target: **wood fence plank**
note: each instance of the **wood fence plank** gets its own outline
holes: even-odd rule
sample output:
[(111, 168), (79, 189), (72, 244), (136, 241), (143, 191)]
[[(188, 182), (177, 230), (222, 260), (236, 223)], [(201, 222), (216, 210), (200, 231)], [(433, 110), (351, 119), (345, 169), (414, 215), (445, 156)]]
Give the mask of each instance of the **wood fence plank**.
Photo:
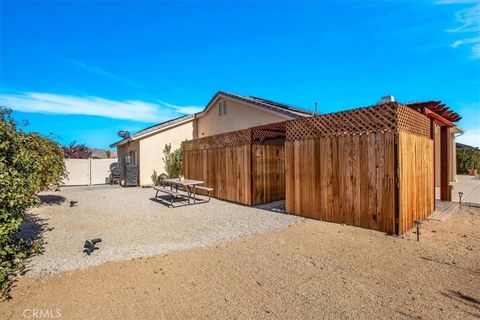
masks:
[(377, 207), (376, 203), (377, 199), (376, 170), (376, 159), (377, 161), (376, 152), (376, 134), (371, 132), (368, 136), (367, 158), (368, 158), (368, 196), (368, 224), (370, 229), (377, 230)]
[(364, 228), (368, 228), (369, 226), (368, 214), (369, 206), (369, 193), (368, 160), (368, 134), (360, 135), (360, 143), (359, 147), (360, 155), (360, 226)]

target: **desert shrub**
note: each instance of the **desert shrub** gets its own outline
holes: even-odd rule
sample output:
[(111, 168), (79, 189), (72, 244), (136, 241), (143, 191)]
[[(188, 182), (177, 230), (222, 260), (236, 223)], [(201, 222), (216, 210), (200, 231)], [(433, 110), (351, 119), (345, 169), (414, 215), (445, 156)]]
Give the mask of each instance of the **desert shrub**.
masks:
[(172, 152), (171, 147), (171, 143), (166, 144), (163, 151), (164, 157), (163, 159), (165, 163), (165, 170), (169, 178), (175, 178), (180, 177), (183, 173), (183, 153), (181, 148), (177, 149)]
[(37, 133), (26, 133), (19, 129), (11, 117), (11, 110), (1, 107), (0, 112), (0, 283), (2, 296), (7, 296), (12, 276), (21, 266), (23, 259), (26, 258), (32, 247), (30, 242), (17, 236), (19, 230), (24, 220), (25, 211), (36, 203), (36, 194), (40, 191), (58, 187), (65, 171), (63, 151), (59, 145), (51, 140)]
[(461, 149), (463, 150), (458, 150), (457, 155), (457, 172), (463, 174), (467, 174), (469, 169), (475, 169), (480, 170), (480, 150), (466, 149)]

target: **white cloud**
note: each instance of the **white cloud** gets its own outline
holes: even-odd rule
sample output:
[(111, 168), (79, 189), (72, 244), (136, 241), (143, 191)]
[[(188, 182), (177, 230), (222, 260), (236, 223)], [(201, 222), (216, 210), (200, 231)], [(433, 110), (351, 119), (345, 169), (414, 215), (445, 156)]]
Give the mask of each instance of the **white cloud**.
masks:
[(101, 116), (111, 118), (147, 122), (160, 122), (185, 113), (197, 107), (181, 107), (165, 103), (159, 104), (136, 100), (128, 100), (122, 101), (112, 100), (91, 96), (74, 96), (32, 92), (18, 94), (0, 94), (0, 105), (5, 106), (18, 111), (38, 113), (69, 114)]
[(114, 80), (118, 82), (121, 82), (128, 85), (139, 88), (143, 86), (131, 80), (117, 75), (103, 69), (93, 66), (87, 64), (79, 60), (71, 58), (63, 57), (64, 59), (68, 61), (74, 65), (79, 67), (92, 73), (103, 77), (107, 79)]
[(142, 85), (132, 80), (118, 75), (101, 68), (91, 65), (77, 59), (68, 57), (57, 53), (57, 52), (41, 47), (39, 48), (36, 47), (35, 49), (45, 53), (57, 59), (68, 63), (74, 66), (78, 67), (98, 76), (111, 80), (135, 87), (140, 88), (142, 87)]
[(168, 103), (160, 100), (156, 100), (156, 101), (165, 106), (174, 110), (175, 110), (180, 113), (187, 114), (193, 114), (201, 111), (205, 108), (197, 106), (180, 106)]
[[(474, 37), (469, 37), (455, 41), (451, 46), (454, 48), (456, 48), (462, 45), (469, 44), (474, 58), (480, 58), (480, 37), (477, 36), (480, 31), (480, 3), (471, 7), (460, 10), (455, 13), (456, 17), (456, 20), (459, 24), (459, 26), (445, 31), (452, 33), (464, 34), (465, 33), (474, 35)], [(469, 2), (449, 1), (451, 2), (443, 2), (443, 4), (462, 3), (471, 3)]]
[(480, 129), (475, 129), (467, 131), (465, 133), (457, 138), (456, 137), (456, 142), (458, 142), (472, 146), (480, 148)]
[(461, 25), (453, 29), (447, 29), (448, 32), (480, 32), (480, 3), (472, 7), (460, 10), (455, 13), (457, 22)]
[(461, 45), (468, 44), (473, 44), (480, 43), (480, 37), (476, 37), (478, 38), (472, 38), (460, 40), (455, 41), (451, 46), (454, 48), (456, 48)]

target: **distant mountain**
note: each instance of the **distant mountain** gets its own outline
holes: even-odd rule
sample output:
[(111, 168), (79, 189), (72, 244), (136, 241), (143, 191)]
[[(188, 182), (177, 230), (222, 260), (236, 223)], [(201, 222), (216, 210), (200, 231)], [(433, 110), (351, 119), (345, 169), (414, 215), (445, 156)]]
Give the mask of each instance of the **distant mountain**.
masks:
[(459, 150), (467, 149), (468, 150), (480, 150), (480, 148), (478, 148), (464, 144), (460, 143), (456, 143), (456, 149)]

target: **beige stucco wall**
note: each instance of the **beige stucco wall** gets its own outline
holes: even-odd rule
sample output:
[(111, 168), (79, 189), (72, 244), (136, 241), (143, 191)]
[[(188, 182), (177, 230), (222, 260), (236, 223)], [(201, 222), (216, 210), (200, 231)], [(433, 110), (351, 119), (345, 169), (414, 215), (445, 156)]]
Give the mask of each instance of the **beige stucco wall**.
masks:
[(155, 133), (139, 140), (140, 150), (141, 155), (140, 160), (140, 185), (145, 186), (152, 185), (151, 175), (155, 169), (158, 174), (165, 173), (165, 164), (163, 160), (163, 150), (166, 143), (171, 143), (173, 151), (181, 146), (181, 142), (185, 140), (190, 140), (193, 138), (194, 130), (194, 121), (193, 119), (188, 122), (175, 126), (163, 131)]
[[(287, 118), (273, 112), (241, 103), (231, 99), (221, 97), (215, 101), (213, 105), (207, 113), (197, 119), (197, 130), (198, 138), (200, 138), (212, 135), (244, 129), (255, 126), (288, 120)], [(219, 102), (227, 100), (227, 114), (219, 116), (218, 108)]]

